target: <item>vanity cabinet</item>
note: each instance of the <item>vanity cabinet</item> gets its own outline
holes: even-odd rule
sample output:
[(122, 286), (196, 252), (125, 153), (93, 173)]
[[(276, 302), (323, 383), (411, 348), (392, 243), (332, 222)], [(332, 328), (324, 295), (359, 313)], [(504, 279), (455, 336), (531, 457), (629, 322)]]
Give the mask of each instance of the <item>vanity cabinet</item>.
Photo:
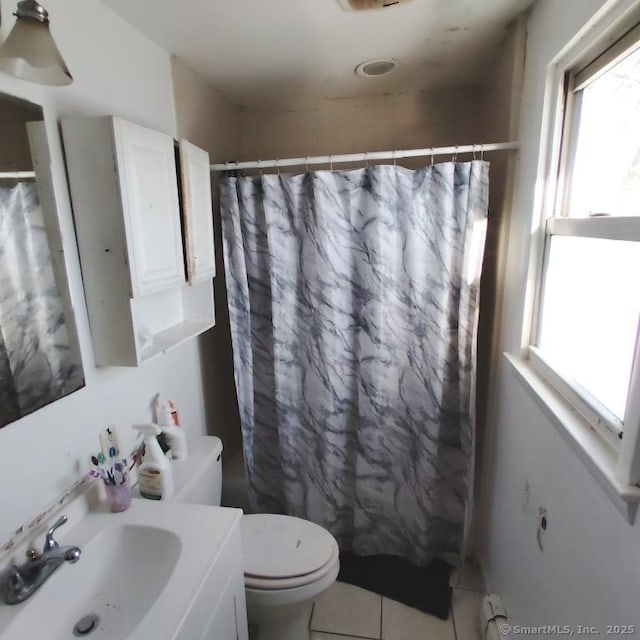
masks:
[(112, 116), (99, 117), (75, 117), (62, 120), (62, 129), (76, 230), (96, 364), (102, 366), (135, 366), (203, 332), (215, 324), (212, 279), (215, 273), (210, 179), (207, 153), (185, 141), (180, 143), (181, 164), (177, 165), (175, 142), (170, 136)]
[(241, 511), (215, 507), (205, 507), (212, 515), (218, 513), (221, 517), (225, 512), (238, 511), (233, 525), (226, 534), (224, 542), (219, 543), (215, 560), (208, 570), (207, 576), (199, 590), (194, 591), (189, 615), (174, 640), (248, 640), (248, 624), (246, 606), (243, 562), (241, 544)]
[(248, 629), (245, 596), (244, 574), (241, 561), (234, 569), (222, 593), (218, 598), (213, 614), (207, 626), (205, 633), (201, 636), (201, 640), (248, 640)]

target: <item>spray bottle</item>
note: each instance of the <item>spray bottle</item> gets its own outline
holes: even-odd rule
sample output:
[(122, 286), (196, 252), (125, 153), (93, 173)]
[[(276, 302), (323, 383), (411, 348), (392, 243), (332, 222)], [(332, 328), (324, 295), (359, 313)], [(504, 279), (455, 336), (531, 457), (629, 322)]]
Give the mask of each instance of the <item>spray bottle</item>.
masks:
[(174, 492), (174, 483), (171, 463), (164, 454), (156, 438), (160, 431), (157, 425), (151, 424), (136, 425), (132, 427), (144, 435), (144, 443), (145, 451), (143, 459), (137, 471), (138, 485), (141, 496), (148, 499), (157, 500), (168, 500)]

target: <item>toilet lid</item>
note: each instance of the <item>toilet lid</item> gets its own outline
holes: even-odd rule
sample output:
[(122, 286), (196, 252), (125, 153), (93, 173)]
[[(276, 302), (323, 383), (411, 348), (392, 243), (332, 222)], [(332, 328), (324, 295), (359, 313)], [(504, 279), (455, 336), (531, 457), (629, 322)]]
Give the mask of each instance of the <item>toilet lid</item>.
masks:
[(332, 557), (337, 547), (335, 539), (329, 532), (314, 523), (294, 517), (272, 514), (252, 514), (243, 516), (241, 520), (242, 542), (245, 570), (245, 575), (264, 578), (281, 579), (307, 575), (323, 567)]

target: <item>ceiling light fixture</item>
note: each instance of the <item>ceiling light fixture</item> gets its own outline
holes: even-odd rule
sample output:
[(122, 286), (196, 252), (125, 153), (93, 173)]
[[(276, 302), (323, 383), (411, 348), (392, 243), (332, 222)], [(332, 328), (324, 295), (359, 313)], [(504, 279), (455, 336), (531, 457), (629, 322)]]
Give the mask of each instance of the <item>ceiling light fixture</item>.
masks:
[(49, 30), (49, 21), (48, 12), (34, 0), (22, 0), (18, 4), (15, 15), (17, 19), (11, 32), (0, 48), (0, 70), (18, 78), (39, 84), (52, 85), (67, 85), (72, 83), (73, 79), (61, 55)]
[(391, 59), (376, 59), (363, 62), (356, 67), (354, 71), (358, 76), (368, 78), (376, 78), (391, 73), (396, 67), (395, 61)]

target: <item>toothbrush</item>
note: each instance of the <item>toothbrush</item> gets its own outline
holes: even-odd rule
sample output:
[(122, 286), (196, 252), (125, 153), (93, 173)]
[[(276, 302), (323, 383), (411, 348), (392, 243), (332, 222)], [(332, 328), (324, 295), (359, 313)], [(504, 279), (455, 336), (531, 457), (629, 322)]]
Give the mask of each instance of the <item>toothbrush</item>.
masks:
[(124, 484), (126, 481), (128, 476), (127, 472), (126, 459), (123, 459), (123, 463), (115, 463), (115, 470), (118, 474), (117, 479), (117, 484)]
[(104, 455), (102, 452), (98, 454), (98, 460), (100, 464), (104, 474), (106, 474), (110, 484), (116, 484), (114, 475), (113, 474), (113, 467), (109, 468), (106, 463), (106, 460)]
[(102, 470), (98, 471), (97, 469), (92, 469), (89, 471), (89, 475), (95, 478), (101, 478), (105, 484), (111, 484), (110, 480), (106, 474), (102, 472)]
[(108, 440), (110, 457), (114, 457), (115, 458), (118, 454), (120, 449), (118, 440), (117, 435), (115, 431), (115, 426), (111, 426), (106, 429)]
[(101, 477), (106, 484), (117, 484), (113, 472), (113, 468), (110, 469), (106, 466), (104, 456), (100, 452), (97, 456), (93, 455), (90, 458), (96, 469), (89, 473), (94, 477)]
[(127, 482), (129, 470), (127, 458), (125, 457), (124, 456), (121, 460), (120, 464), (122, 468), (122, 483)]

